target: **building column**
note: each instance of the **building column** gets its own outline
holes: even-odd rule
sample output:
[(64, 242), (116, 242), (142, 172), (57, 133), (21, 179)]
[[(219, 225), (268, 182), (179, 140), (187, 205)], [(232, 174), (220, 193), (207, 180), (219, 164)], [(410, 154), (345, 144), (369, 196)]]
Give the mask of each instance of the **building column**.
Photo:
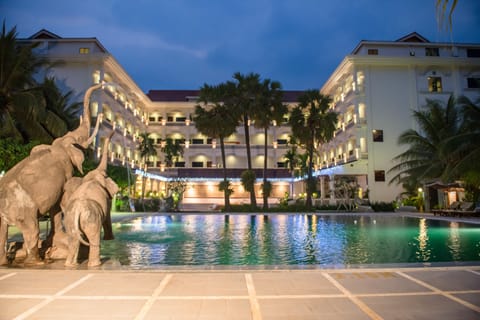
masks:
[(325, 176), (320, 176), (320, 198), (322, 202), (322, 205), (326, 197), (325, 196)]
[(331, 205), (335, 205), (336, 204), (335, 189), (335, 175), (331, 175), (329, 176), (330, 180), (329, 182), (330, 194), (330, 203)]

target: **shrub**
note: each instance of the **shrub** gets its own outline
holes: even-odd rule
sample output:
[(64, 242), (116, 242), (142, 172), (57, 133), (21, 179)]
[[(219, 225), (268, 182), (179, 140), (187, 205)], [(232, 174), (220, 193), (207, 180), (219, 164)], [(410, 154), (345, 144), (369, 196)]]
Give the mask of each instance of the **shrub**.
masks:
[(372, 209), (376, 212), (394, 212), (396, 207), (395, 202), (373, 202), (375, 203), (371, 203), (371, 205)]

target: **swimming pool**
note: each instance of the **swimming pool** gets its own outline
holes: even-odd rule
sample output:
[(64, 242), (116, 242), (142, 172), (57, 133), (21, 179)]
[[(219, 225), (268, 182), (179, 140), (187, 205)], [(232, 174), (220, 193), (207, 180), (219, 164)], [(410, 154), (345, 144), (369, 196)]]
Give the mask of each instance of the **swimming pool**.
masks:
[(156, 215), (138, 218), (126, 222), (114, 223), (115, 240), (102, 242), (102, 257), (117, 260), (123, 265), (137, 267), (194, 265), (243, 266), (268, 266), (287, 265), (306, 266), (310, 265), (331, 266), (346, 266), (351, 265), (480, 261), (480, 226), (461, 223), (426, 219), (383, 215), (364, 216), (344, 215), (287, 215), (283, 214), (267, 215), (193, 215)]

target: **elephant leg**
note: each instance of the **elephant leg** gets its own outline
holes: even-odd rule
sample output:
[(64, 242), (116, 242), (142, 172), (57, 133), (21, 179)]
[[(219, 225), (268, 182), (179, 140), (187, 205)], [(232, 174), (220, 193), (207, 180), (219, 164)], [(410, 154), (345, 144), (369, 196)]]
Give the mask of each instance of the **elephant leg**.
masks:
[(8, 261), (6, 253), (6, 244), (8, 236), (8, 226), (4, 219), (0, 219), (0, 265), (4, 265), (8, 264)]
[(69, 245), (68, 252), (65, 264), (64, 265), (68, 267), (70, 267), (78, 265), (78, 255), (80, 244), (80, 243), (76, 235), (75, 236), (74, 234), (69, 236)]
[(24, 240), (24, 246), (27, 255), (24, 262), (26, 264), (43, 264), (44, 262), (40, 259), (38, 246), (39, 238), (39, 225), (36, 213), (32, 215), (25, 215), (25, 219), (22, 223), (18, 223), (18, 227), (22, 232)]
[(100, 239), (101, 229), (102, 225), (100, 219), (98, 219), (95, 224), (90, 225), (90, 232), (86, 234), (88, 238), (89, 242), (89, 251), (88, 266), (93, 267), (101, 265), (100, 256)]

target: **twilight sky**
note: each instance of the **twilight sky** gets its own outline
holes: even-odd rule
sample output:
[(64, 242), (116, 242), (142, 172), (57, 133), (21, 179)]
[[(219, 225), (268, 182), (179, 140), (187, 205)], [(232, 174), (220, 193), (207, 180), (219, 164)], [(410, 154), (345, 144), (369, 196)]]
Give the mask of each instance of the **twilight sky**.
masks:
[(480, 0), (459, 0), (454, 14), (452, 34), (437, 26), (435, 12), (435, 0), (352, 0), (323, 1), (319, 0), (145, 0), (130, 1), (114, 0), (83, 0), (79, 1), (59, 0), (0, 0), (0, 18), (6, 21), (7, 30), (16, 25), (20, 37), (27, 37), (44, 28), (62, 37), (96, 37), (124, 68), (144, 92), (153, 89), (197, 89), (205, 83), (214, 84), (229, 80), (234, 72), (257, 72), (264, 78), (280, 81), (286, 90), (300, 90), (321, 87), (344, 57), (362, 40), (395, 40), (415, 30), (432, 42), (449, 42), (480, 43)]

